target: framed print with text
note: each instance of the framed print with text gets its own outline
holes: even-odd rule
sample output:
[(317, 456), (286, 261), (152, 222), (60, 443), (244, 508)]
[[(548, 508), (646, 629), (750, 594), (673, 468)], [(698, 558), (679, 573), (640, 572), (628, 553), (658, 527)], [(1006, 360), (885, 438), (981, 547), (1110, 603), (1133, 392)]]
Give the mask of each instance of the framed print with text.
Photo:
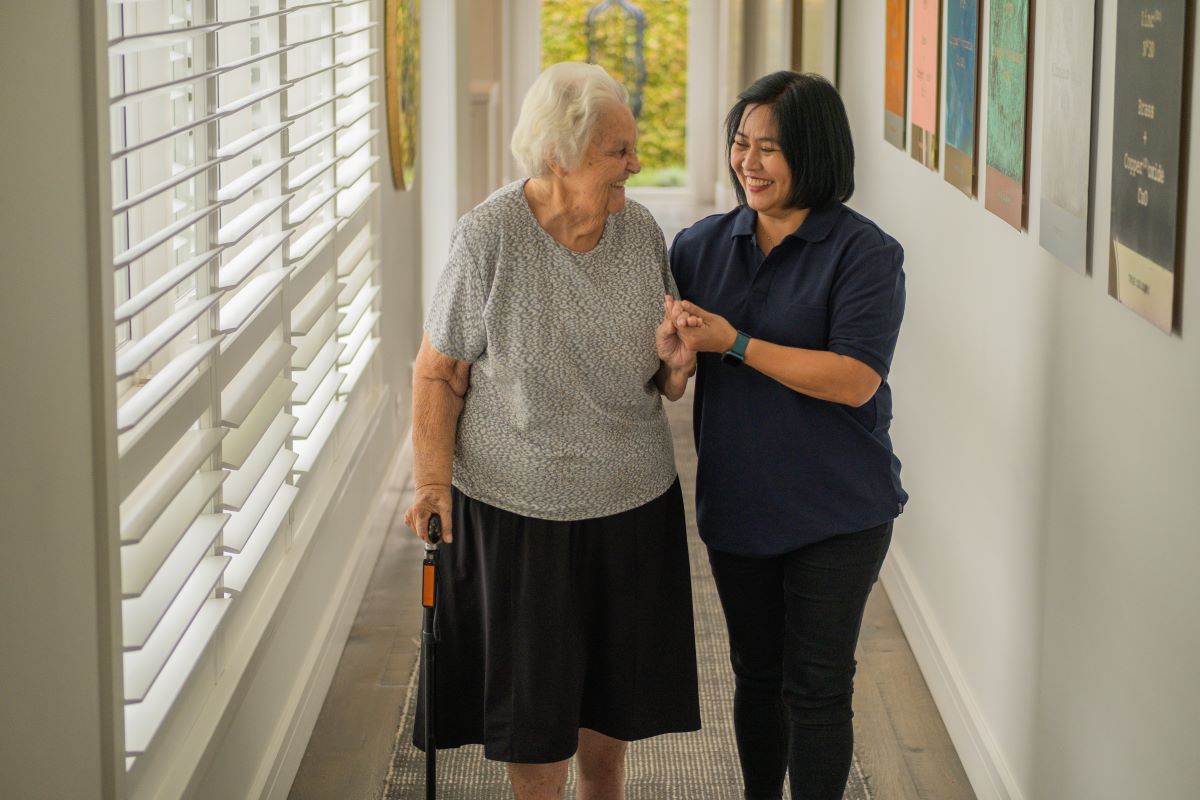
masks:
[(945, 180), (970, 197), (975, 197), (977, 190), (977, 166), (979, 61), (978, 57), (980, 0), (948, 0), (946, 20)]
[(988, 113), (986, 163), (985, 207), (1018, 230), (1024, 230), (1027, 221), (1029, 100), (1029, 46), (1032, 39), (1029, 0), (996, 0), (990, 3), (989, 32)]
[(1187, 0), (1120, 0), (1117, 10), (1115, 89), (1114, 95), (1109, 285), (1109, 294), (1168, 333), (1174, 328), (1182, 126)]
[(936, 171), (938, 167), (939, 69), (940, 22), (941, 0), (912, 0), (912, 30), (911, 121), (911, 155), (926, 167)]

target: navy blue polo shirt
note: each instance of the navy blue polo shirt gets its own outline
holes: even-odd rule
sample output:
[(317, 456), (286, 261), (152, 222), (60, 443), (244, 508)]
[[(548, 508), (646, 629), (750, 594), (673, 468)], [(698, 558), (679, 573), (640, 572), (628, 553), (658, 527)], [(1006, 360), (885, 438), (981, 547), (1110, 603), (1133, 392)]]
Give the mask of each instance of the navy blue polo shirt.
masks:
[(697, 515), (700, 537), (715, 550), (758, 557), (779, 554), (839, 534), (862, 531), (896, 518), (907, 499), (889, 436), (893, 402), (887, 378), (903, 314), (905, 298), (902, 247), (868, 219), (841, 204), (811, 211), (801, 226), (764, 257), (754, 238), (756, 212), (746, 206), (704, 219), (678, 234), (670, 251), (670, 264), (682, 297), (720, 315), (751, 337), (786, 346), (830, 351), (855, 358), (879, 372), (882, 383), (873, 398), (859, 408), (816, 399), (790, 389), (746, 365), (730, 366), (717, 353), (699, 355), (694, 404), (694, 432), (698, 456)]

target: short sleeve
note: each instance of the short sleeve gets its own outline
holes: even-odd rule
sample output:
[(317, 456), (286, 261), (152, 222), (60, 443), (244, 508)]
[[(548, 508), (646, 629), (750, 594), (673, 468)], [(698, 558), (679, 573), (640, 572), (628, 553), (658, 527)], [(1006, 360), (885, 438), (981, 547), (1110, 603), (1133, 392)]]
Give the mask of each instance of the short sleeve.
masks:
[(480, 274), (482, 267), (470, 248), (470, 223), (465, 218), (458, 221), (453, 232), (448, 260), (438, 280), (425, 326), (431, 344), (439, 353), (463, 362), (474, 363), (486, 350), (486, 330), (484, 322), (484, 310), (487, 299)]
[(665, 240), (660, 229), (656, 225), (657, 235), (657, 243), (658, 257), (664, 285), (664, 293), (669, 295), (676, 300), (682, 299), (680, 293), (672, 272), (667, 250), (665, 244)]
[(893, 239), (880, 244), (856, 249), (849, 255), (848, 262), (840, 271), (831, 292), (828, 350), (854, 358), (868, 365), (886, 381), (896, 345), (905, 305), (905, 286), (903, 268), (903, 250)]
[(668, 270), (671, 274), (672, 280), (672, 284), (680, 294), (675, 296), (682, 297), (683, 290), (680, 286), (681, 273), (683, 256), (680, 242), (687, 229), (685, 229), (676, 234), (668, 252)]

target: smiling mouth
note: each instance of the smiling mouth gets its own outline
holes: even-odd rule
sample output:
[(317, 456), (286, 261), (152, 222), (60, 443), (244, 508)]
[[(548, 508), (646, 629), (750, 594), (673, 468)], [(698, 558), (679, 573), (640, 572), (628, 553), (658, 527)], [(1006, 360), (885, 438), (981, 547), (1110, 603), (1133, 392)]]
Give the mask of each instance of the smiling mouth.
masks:
[(612, 188), (623, 189), (625, 188), (625, 183), (623, 180), (622, 182), (609, 184)]
[(745, 178), (747, 186), (757, 188), (765, 187), (770, 185), (774, 182), (770, 180), (746, 176)]

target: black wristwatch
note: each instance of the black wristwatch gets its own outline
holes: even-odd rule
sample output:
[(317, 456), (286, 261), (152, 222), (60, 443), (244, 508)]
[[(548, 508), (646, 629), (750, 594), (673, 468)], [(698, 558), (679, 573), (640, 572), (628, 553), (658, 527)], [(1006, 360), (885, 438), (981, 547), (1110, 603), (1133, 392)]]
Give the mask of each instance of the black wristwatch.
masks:
[(722, 361), (732, 366), (737, 366), (743, 363), (745, 359), (745, 352), (751, 337), (747, 334), (739, 330), (737, 334), (734, 342), (730, 348), (722, 354)]

